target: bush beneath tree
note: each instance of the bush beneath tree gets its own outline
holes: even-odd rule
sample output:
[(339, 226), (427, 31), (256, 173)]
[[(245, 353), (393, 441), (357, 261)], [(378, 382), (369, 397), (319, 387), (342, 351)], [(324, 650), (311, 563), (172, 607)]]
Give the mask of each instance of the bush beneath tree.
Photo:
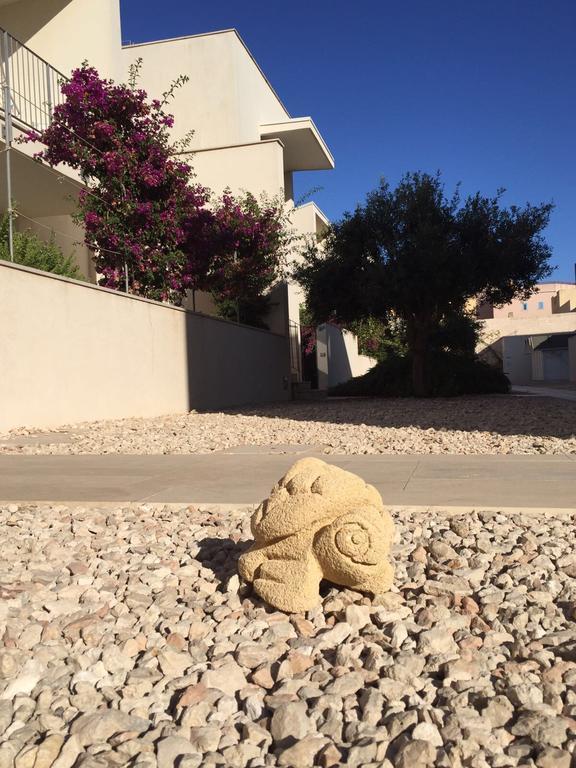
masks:
[[(443, 351), (434, 351), (427, 360), (428, 382), (428, 396), (437, 397), (449, 397), (470, 394), (507, 394), (510, 390), (510, 383), (507, 377), (498, 369), (472, 356)], [(362, 376), (354, 378), (331, 389), (329, 394), (335, 396), (409, 397), (414, 395), (412, 375), (412, 362), (409, 356), (389, 356)]]

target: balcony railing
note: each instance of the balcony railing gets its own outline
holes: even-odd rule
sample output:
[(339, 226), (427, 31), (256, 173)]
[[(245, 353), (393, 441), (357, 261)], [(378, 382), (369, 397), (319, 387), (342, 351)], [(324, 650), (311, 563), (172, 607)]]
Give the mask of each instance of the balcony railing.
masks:
[(68, 79), (63, 74), (6, 31), (0, 28), (0, 74), (3, 99), (0, 103), (0, 114), (4, 119), (8, 110), (15, 127), (30, 128), (42, 131), (50, 124), (54, 107), (64, 101), (60, 86)]

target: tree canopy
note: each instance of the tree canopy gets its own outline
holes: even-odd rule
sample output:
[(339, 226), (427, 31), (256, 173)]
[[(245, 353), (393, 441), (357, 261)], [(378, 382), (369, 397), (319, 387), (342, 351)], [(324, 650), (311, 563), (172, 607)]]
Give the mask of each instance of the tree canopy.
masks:
[(295, 274), (307, 293), (307, 304), (318, 323), (332, 318), (345, 325), (371, 316), (386, 322), (399, 317), (405, 325), (407, 346), (412, 360), (413, 389), (418, 396), (427, 394), (426, 358), (429, 342), (447, 317), (461, 313), (470, 299), (485, 300), (497, 305), (528, 295), (536, 283), (551, 274), (549, 263), (551, 251), (542, 235), (554, 206), (550, 204), (503, 207), (501, 203), (503, 189), (490, 198), (477, 193), (462, 200), (458, 189), (450, 198), (446, 195), (440, 174), (407, 173), (394, 190), (384, 179), (368, 196), (365, 203), (332, 225), (321, 247), (310, 246)]

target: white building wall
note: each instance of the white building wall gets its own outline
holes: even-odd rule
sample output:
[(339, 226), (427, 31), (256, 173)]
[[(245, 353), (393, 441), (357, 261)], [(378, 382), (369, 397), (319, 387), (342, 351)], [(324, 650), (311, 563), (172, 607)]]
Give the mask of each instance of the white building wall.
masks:
[(209, 187), (216, 197), (220, 195), (228, 187), (235, 193), (249, 191), (257, 197), (264, 194), (270, 197), (283, 197), (284, 174), (283, 169), (283, 148), (278, 139), (250, 144), (196, 152), (186, 158), (193, 166), (197, 182)]
[(138, 58), (143, 59), (140, 84), (153, 98), (159, 98), (180, 75), (187, 75), (190, 81), (177, 91), (174, 99), (167, 109), (175, 116), (174, 139), (180, 139), (193, 128), (194, 132), (191, 148), (213, 148), (260, 141), (259, 125), (265, 123), (285, 120), (290, 117), (234, 29), (210, 34), (187, 37), (125, 47), (122, 52), (125, 73)]
[(327, 389), (366, 373), (377, 363), (376, 359), (360, 354), (358, 350), (358, 341), (355, 335), (334, 325), (328, 323), (317, 327), (317, 364), (319, 376), (319, 389)]
[(20, 0), (9, 5), (0, 7), (0, 25), (66, 76), (85, 59), (103, 75), (117, 80), (122, 78), (121, 33), (120, 9), (118, 0)]
[[(142, 56), (140, 84), (152, 98), (160, 98), (178, 76), (186, 75), (190, 80), (178, 91), (166, 109), (175, 115), (174, 141), (195, 130), (191, 148), (197, 150), (191, 157), (197, 180), (218, 195), (228, 186), (235, 193), (249, 191), (256, 195), (283, 196), (292, 206), (292, 173), (286, 172), (282, 142), (277, 139), (261, 141), (260, 125), (286, 121), (290, 116), (236, 31), (231, 30), (121, 48), (119, 0), (21, 0), (5, 6), (0, 0), (0, 24), (66, 76), (85, 59), (105, 76), (122, 82), (127, 79), (129, 66)], [(35, 185), (29, 184), (19, 200), (22, 212), (37, 220), (36, 229), (55, 228), (66, 252), (72, 242), (69, 234), (76, 229), (66, 219), (67, 209), (59, 205), (52, 210), (31, 210), (30, 201)], [(295, 211), (295, 228), (301, 234), (317, 235), (323, 224), (314, 206)], [(293, 324), (299, 324), (299, 306), (304, 300), (302, 289), (290, 284), (288, 291), (289, 317)], [(79, 263), (85, 275), (94, 277), (86, 250), (77, 245)], [(76, 180), (77, 173), (62, 167), (62, 174)], [(21, 149), (27, 154), (39, 150), (37, 146), (27, 145)], [(205, 300), (202, 307), (208, 310), (210, 302)], [(48, 195), (43, 195), (42, 200), (53, 199)]]

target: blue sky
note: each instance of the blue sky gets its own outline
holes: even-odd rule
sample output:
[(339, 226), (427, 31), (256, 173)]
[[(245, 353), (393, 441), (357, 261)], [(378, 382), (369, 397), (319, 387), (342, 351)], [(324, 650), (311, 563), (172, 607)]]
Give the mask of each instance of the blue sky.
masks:
[(506, 187), (505, 204), (552, 201), (557, 205), (546, 235), (553, 249), (553, 264), (559, 266), (552, 279), (573, 281), (576, 258), (576, 4), (571, 0), (367, 0), (354, 3), (331, 0), (286, 4), (231, 0), (186, 3), (178, 0), (121, 0), (124, 41), (137, 42), (236, 27), (293, 117), (311, 114), (336, 158), (335, 171), (296, 174), (296, 197), (320, 185), (314, 198), (329, 217), (336, 218), (362, 201), (383, 175), (393, 184), (408, 170), (442, 171), (449, 193), (459, 180), (464, 192), (492, 193), (499, 187)]

